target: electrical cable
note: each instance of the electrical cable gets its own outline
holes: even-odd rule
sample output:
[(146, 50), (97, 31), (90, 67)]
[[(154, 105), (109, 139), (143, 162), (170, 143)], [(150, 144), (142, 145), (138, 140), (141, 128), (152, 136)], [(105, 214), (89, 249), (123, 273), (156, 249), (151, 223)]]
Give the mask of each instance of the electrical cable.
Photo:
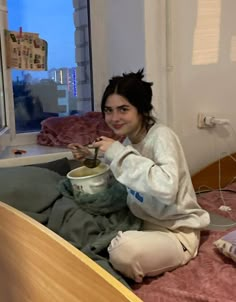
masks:
[(236, 226), (236, 222), (232, 224), (221, 224), (219, 225), (210, 223), (210, 226), (214, 226), (223, 227), (227, 227)]
[[(218, 162), (218, 189), (215, 189), (205, 185), (200, 186), (196, 192), (196, 194), (200, 194), (200, 195), (202, 198), (210, 202), (213, 202), (219, 199), (219, 196), (223, 204), (219, 207), (219, 209), (227, 213), (230, 219), (233, 219), (232, 215), (230, 212), (232, 209), (227, 205), (226, 198), (225, 198), (223, 194), (224, 188), (221, 187), (221, 172), (222, 174), (221, 165), (221, 157), (219, 157)], [(203, 193), (212, 192), (214, 191), (219, 192), (219, 194), (218, 196), (216, 195), (214, 200), (211, 199), (211, 200), (202, 195), (201, 194)], [(210, 224), (213, 226), (232, 226), (236, 225), (236, 223), (234, 224), (222, 225)], [(236, 159), (230, 154), (231, 155), (228, 154), (229, 157), (232, 158), (233, 161), (236, 162)], [(233, 177), (233, 178), (226, 186), (232, 183), (233, 181), (236, 177)], [(202, 188), (207, 188), (204, 190), (200, 189)], [(226, 197), (228, 198), (227, 199), (232, 199), (230, 198)], [(231, 198), (234, 199), (236, 198)]]
[[(222, 205), (218, 208), (221, 210), (227, 213), (231, 219), (233, 219), (232, 214), (229, 212), (233, 209), (227, 205), (226, 199), (223, 194), (224, 188), (222, 188), (221, 183), (222, 170), (221, 167), (221, 159), (226, 156), (228, 156), (235, 162), (236, 162), (236, 158), (231, 154), (228, 152), (221, 152), (221, 153), (218, 157), (218, 189), (216, 189), (209, 187), (205, 185), (200, 186), (196, 192), (196, 194), (206, 193), (209, 192), (217, 191), (220, 193), (219, 194), (213, 201), (208, 199), (204, 196), (200, 196), (209, 202), (213, 202), (217, 200), (218, 200), (219, 196), (222, 203)], [(221, 123), (216, 123), (218, 122), (217, 120), (215, 124), (228, 124), (226, 125), (231, 127), (230, 128), (236, 137), (236, 132), (228, 120), (222, 120)], [(210, 226), (225, 227), (231, 227), (236, 226), (236, 221), (235, 223), (225, 224), (210, 224)], [(225, 187), (233, 183), (236, 178), (236, 176), (235, 175), (232, 179)], [(201, 190), (201, 188), (206, 188), (206, 190)], [(227, 197), (228, 201), (230, 199), (232, 199)], [(214, 140), (214, 145), (216, 146), (215, 142)], [(235, 198), (231, 198), (233, 199), (235, 199)]]

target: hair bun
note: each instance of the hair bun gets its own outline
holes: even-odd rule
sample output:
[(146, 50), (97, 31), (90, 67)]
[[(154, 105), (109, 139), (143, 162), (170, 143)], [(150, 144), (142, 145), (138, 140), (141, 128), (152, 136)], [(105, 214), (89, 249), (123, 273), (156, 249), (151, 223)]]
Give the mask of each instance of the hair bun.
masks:
[(126, 78), (132, 78), (137, 80), (141, 80), (140, 81), (144, 78), (144, 68), (140, 69), (135, 73), (133, 72), (127, 73), (123, 73), (123, 77)]

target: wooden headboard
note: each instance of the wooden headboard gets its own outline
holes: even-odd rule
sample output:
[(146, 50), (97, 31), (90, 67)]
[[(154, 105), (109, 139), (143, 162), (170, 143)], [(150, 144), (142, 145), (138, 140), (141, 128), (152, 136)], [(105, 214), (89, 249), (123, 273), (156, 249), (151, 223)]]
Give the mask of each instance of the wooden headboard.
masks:
[(0, 240), (1, 244), (0, 253), (0, 302), (44, 302), (48, 301), (57, 302), (76, 302), (80, 301), (103, 302), (142, 302), (137, 296), (107, 272), (84, 254), (53, 232), (28, 216), (4, 203), (0, 202)]
[[(216, 189), (220, 187), (222, 188), (228, 184), (236, 181), (236, 153), (231, 154), (233, 155), (223, 157), (223, 158), (214, 162), (198, 172), (192, 176), (192, 180), (195, 191), (198, 191), (201, 186), (208, 186), (208, 187)], [(220, 184), (219, 181), (219, 172), (220, 174)]]

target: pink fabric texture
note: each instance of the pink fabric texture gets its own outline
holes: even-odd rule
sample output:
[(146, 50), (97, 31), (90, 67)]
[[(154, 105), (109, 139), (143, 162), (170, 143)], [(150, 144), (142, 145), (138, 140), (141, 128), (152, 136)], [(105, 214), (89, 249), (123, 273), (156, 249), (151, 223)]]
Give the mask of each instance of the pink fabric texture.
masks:
[(41, 130), (37, 137), (37, 143), (41, 145), (54, 146), (66, 146), (70, 143), (79, 143), (83, 145), (86, 145), (94, 141), (97, 137), (101, 136), (105, 136), (116, 139), (120, 139), (106, 124), (102, 116), (102, 112), (89, 112), (81, 116), (55, 117), (51, 117), (44, 120), (41, 124)]
[[(220, 238), (224, 235), (236, 229), (236, 227), (226, 231), (202, 231), (201, 240), (198, 256), (186, 265), (178, 268), (172, 272), (168, 272), (161, 276), (156, 278), (146, 278), (142, 284), (134, 284), (132, 287), (135, 294), (141, 298), (145, 302), (232, 302), (236, 302), (236, 263), (231, 260), (220, 253), (214, 245), (213, 242)], [(227, 187), (228, 191), (222, 192), (225, 203), (232, 208), (230, 213), (220, 211), (218, 208), (222, 203), (222, 198), (219, 190), (201, 194), (198, 198), (200, 205), (206, 209), (232, 219), (236, 221), (236, 183)]]
[(236, 302), (236, 264), (231, 260), (220, 254), (213, 245), (213, 242), (222, 236), (223, 232), (203, 231), (201, 239), (201, 243), (198, 256), (186, 265), (171, 272), (168, 272), (158, 278), (148, 278), (140, 285), (136, 284), (132, 286), (134, 293), (138, 296), (145, 302), (217, 302)]
[[(233, 220), (236, 221), (236, 182), (225, 187), (222, 191), (218, 190), (214, 190), (210, 192), (204, 193), (200, 193), (198, 196), (198, 201), (201, 206), (209, 211)], [(223, 205), (224, 205), (229, 206), (232, 210), (228, 212), (227, 211), (223, 211), (218, 208)]]

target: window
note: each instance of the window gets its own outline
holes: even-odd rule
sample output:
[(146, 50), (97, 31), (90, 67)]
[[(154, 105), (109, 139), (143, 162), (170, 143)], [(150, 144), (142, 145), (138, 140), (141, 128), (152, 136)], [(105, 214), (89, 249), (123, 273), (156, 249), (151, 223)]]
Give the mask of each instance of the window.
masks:
[(2, 42), (4, 41), (3, 37), (4, 37), (3, 33), (3, 29), (5, 24), (6, 18), (6, 14), (7, 10), (4, 1), (0, 1), (0, 134), (6, 125), (6, 119), (5, 100), (4, 81), (4, 76), (3, 59), (2, 49), (4, 46)]
[(41, 121), (48, 117), (55, 116), (65, 116), (73, 114), (80, 114), (93, 110), (92, 99), (91, 74), (90, 55), (88, 6), (87, 1), (41, 0), (42, 1), (22, 0), (8, 0), (8, 29), (12, 31), (18, 31), (21, 27), (23, 32), (38, 33), (40, 38), (46, 40), (48, 44), (48, 71), (36, 71), (13, 69), (11, 71), (12, 85), (14, 102), (15, 122), (16, 133), (39, 131), (41, 127)]
[[(5, 105), (5, 96), (4, 92), (3, 77), (3, 72), (2, 59), (0, 54), (0, 131), (6, 126), (6, 122)], [(0, 50), (1, 48), (1, 40), (0, 42)]]
[[(0, 0), (0, 29), (6, 28), (18, 31), (20, 26), (24, 32), (29, 31), (38, 32), (41, 38), (47, 40), (49, 45), (48, 68), (51, 73), (49, 77), (50, 81), (41, 81), (39, 86), (44, 90), (48, 86), (53, 92), (52, 96), (55, 97), (55, 82), (57, 87), (57, 96), (59, 107), (57, 111), (50, 108), (42, 108), (42, 101), (37, 102), (39, 110), (50, 114), (55, 113), (60, 116), (68, 114), (79, 114), (83, 111), (100, 110), (100, 101), (108, 80), (112, 75), (145, 67), (146, 73), (150, 80), (156, 79), (157, 84), (153, 88), (155, 102), (161, 113), (166, 121), (166, 73), (162, 74), (165, 67), (159, 69), (159, 62), (166, 62), (166, 30), (165, 26), (166, 6), (162, 1), (128, 1), (122, 0), (118, 1), (60, 0), (43, 0), (39, 1), (25, 0)], [(11, 74), (5, 67), (5, 57), (2, 53), (3, 59), (7, 123), (10, 131), (5, 131), (7, 138), (0, 136), (0, 145), (21, 145), (35, 143), (37, 132), (23, 132), (27, 125), (19, 122), (16, 136), (15, 127), (14, 101), (12, 95)], [(53, 56), (57, 57), (58, 53), (56, 48), (50, 48), (53, 44), (47, 36), (52, 27), (56, 35), (62, 38), (63, 43), (59, 50), (63, 50), (63, 60), (70, 56), (75, 58), (74, 63), (70, 67), (77, 67), (71, 71), (78, 76), (77, 86), (72, 91), (78, 95), (77, 100), (68, 104), (69, 92), (67, 84), (57, 84), (55, 77), (63, 79), (63, 68), (69, 66), (51, 66), (50, 60)], [(19, 71), (19, 80), (23, 73), (31, 75), (26, 77), (27, 82), (38, 72)], [(18, 115), (25, 113), (26, 118), (31, 115), (21, 109), (26, 108), (18, 104)], [(71, 32), (65, 31), (63, 25), (71, 22)], [(56, 21), (54, 17), (59, 9), (64, 12)], [(7, 26), (5, 7), (7, 3), (9, 21)], [(121, 23), (117, 10), (123, 14)], [(92, 42), (92, 62), (91, 59), (91, 49), (90, 38)], [(71, 44), (66, 40), (70, 34)], [(93, 65), (93, 76), (90, 70)], [(46, 31), (42, 29), (46, 23)], [(12, 21), (16, 22), (13, 27)], [(62, 62), (61, 58), (58, 62)]]

